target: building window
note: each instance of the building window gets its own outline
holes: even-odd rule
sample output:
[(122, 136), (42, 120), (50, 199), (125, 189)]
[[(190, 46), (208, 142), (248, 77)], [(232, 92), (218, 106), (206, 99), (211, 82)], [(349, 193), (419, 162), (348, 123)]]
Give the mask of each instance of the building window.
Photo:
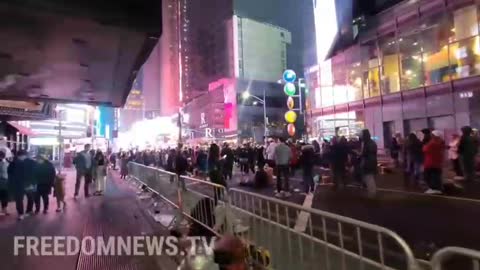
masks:
[(283, 39), (285, 36), (284, 32), (280, 32), (280, 35)]
[(399, 61), (398, 53), (398, 40), (395, 39), (395, 34), (391, 33), (381, 38), (379, 42), (382, 56), (381, 79), (382, 85), (381, 83), (382, 94), (388, 94), (398, 92), (400, 91)]
[(363, 99), (363, 94), (362, 90), (363, 86), (362, 73), (361, 58), (360, 51), (359, 47), (352, 47), (346, 54), (346, 62), (345, 67), (347, 80), (348, 98), (350, 101), (354, 101)]
[(363, 92), (364, 98), (375, 97), (380, 95), (380, 85), (379, 60), (377, 47), (375, 41), (371, 41), (361, 46), (361, 54), (365, 57), (362, 59), (363, 77), (362, 79), (364, 83), (363, 86)]
[(401, 89), (410, 89), (419, 87), (424, 85), (425, 78), (424, 78), (422, 48), (422, 44), (421, 35), (418, 31), (416, 32), (411, 32), (401, 36), (397, 39), (400, 55), (400, 64), (401, 68), (400, 75), (400, 79)]
[(448, 53), (448, 42), (454, 39), (453, 32), (452, 33), (453, 25), (452, 18), (448, 14), (444, 16), (435, 15), (426, 19), (421, 26), (423, 30), (421, 34), (422, 39), (421, 48), (423, 53), (422, 60), (424, 62), (425, 84), (430, 85), (445, 82), (450, 80), (450, 69)]

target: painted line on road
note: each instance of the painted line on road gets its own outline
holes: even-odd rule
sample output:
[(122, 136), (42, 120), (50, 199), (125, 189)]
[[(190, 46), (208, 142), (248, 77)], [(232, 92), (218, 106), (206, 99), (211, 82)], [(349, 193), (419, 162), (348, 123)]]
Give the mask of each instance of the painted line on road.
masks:
[[(309, 212), (301, 211), (299, 215), (297, 217), (295, 225), (294, 230), (298, 232), (304, 232), (306, 229), (308, 221), (310, 218), (310, 214)], [(303, 205), (303, 207), (307, 208), (311, 208), (313, 200), (313, 193), (310, 193), (306, 195)]]
[(393, 192), (398, 193), (402, 193), (412, 195), (429, 197), (446, 199), (449, 200), (456, 200), (460, 201), (471, 202), (480, 203), (480, 200), (478, 199), (466, 198), (453, 196), (445, 195), (437, 195), (421, 193), (417, 192), (405, 191), (392, 189), (378, 188), (377, 189), (377, 190), (382, 191)]
[[(381, 188), (377, 188), (378, 191), (380, 191), (398, 193), (413, 195), (418, 196), (422, 196), (435, 198), (439, 198), (449, 200), (455, 200), (469, 202), (480, 203), (480, 199), (476, 199), (460, 197), (447, 195), (439, 195), (427, 194), (419, 192), (406, 191), (394, 189)], [(320, 185), (321, 186), (333, 186), (333, 183), (328, 183)], [(347, 185), (347, 187), (352, 188), (360, 188), (357, 186), (351, 185)]]

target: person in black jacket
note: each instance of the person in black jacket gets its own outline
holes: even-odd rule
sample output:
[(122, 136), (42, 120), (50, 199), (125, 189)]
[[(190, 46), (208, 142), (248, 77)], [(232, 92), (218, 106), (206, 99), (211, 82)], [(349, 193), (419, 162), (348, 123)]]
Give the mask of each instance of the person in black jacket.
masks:
[(34, 200), (34, 196), (36, 188), (36, 183), (34, 175), (35, 167), (36, 166), (35, 161), (29, 158), (25, 150), (19, 150), (13, 161), (8, 168), (8, 182), (9, 190), (13, 191), (13, 196), (15, 199), (16, 204), (16, 208), (18, 215), (18, 220), (23, 220), (25, 216), (24, 207), (24, 197), (27, 196), (27, 205), (26, 214), (31, 215), (33, 210)]
[(35, 169), (35, 175), (37, 182), (37, 189), (35, 195), (35, 213), (39, 213), (40, 209), (41, 199), (43, 202), (43, 212), (45, 215), (48, 211), (49, 203), (49, 196), (55, 181), (56, 171), (53, 164), (49, 161), (47, 157), (43, 153), (39, 155)]
[(305, 187), (305, 193), (308, 194), (311, 192), (313, 193), (314, 191), (315, 183), (314, 185), (313, 174), (313, 169), (315, 161), (314, 159), (315, 155), (315, 149), (313, 145), (305, 145), (301, 147), (300, 166), (302, 167), (303, 179)]

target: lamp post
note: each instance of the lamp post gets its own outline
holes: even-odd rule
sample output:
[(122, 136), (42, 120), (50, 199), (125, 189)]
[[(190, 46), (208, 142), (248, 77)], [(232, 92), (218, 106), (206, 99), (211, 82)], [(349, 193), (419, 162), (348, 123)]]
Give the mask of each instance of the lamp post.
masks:
[(264, 134), (266, 137), (267, 133), (267, 121), (266, 108), (265, 89), (263, 89), (263, 99), (254, 95), (251, 95), (248, 91), (243, 92), (242, 96), (244, 100), (245, 100), (251, 97), (252, 98), (256, 99), (259, 103), (263, 105), (264, 127)]

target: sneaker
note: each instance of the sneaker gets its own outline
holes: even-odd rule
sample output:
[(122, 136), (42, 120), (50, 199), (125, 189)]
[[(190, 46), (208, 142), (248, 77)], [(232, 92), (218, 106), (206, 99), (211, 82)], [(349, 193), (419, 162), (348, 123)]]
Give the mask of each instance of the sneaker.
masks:
[(48, 209), (44, 209), (43, 212), (43, 214), (47, 214), (48, 213)]
[(56, 211), (57, 213), (62, 211), (61, 208), (57, 208)]
[(442, 191), (438, 190), (433, 190), (433, 193), (430, 194), (437, 195), (441, 195), (444, 193)]
[(289, 192), (284, 192), (284, 197), (286, 198), (291, 197), (292, 194)]
[(428, 189), (423, 193), (428, 194), (434, 194), (435, 191), (432, 189)]
[(20, 221), (24, 219), (25, 217), (25, 215), (19, 215), (17, 219)]
[(282, 190), (281, 192), (277, 192), (274, 196), (278, 198), (283, 198), (284, 196), (284, 194)]

